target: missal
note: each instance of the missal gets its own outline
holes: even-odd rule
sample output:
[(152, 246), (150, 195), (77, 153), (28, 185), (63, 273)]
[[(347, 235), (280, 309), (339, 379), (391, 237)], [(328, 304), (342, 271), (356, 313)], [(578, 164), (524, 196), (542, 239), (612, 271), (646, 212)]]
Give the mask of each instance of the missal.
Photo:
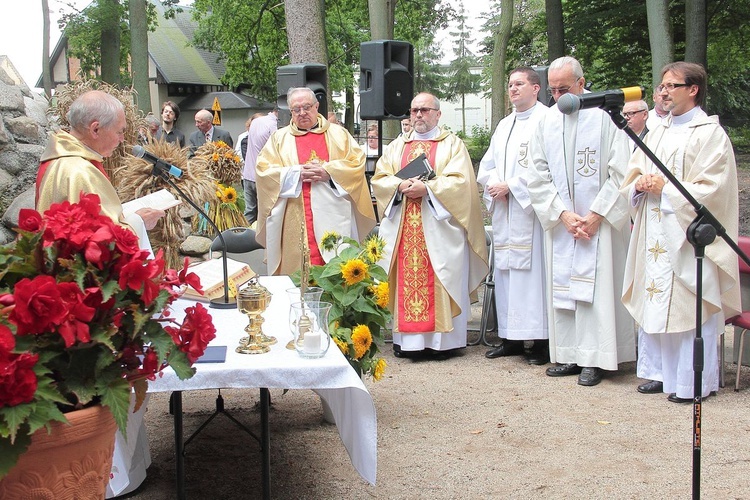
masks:
[[(201, 295), (194, 289), (189, 286), (182, 297), (195, 300), (209, 300), (223, 297), (224, 289), (222, 258), (208, 260), (189, 266), (189, 272), (195, 273), (200, 279), (205, 294)], [(252, 278), (255, 274), (248, 264), (227, 258), (227, 271), (229, 283), (229, 297), (235, 297), (238, 288)]]
[(423, 181), (425, 180), (429, 180), (435, 177), (435, 173), (424, 153), (422, 153), (395, 174), (398, 177), (403, 179), (418, 178)]
[(181, 200), (177, 199), (171, 192), (166, 189), (162, 189), (160, 190), (122, 204), (123, 210), (123, 215), (126, 217), (143, 208), (148, 208), (165, 210), (181, 204)]

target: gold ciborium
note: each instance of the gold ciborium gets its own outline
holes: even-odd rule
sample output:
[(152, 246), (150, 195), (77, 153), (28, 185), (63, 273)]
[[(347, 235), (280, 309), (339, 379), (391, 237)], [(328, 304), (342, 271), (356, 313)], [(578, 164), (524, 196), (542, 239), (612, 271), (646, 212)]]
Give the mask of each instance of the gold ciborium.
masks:
[(271, 299), (271, 293), (254, 278), (249, 281), (248, 286), (239, 291), (237, 297), (237, 303), (239, 311), (249, 317), (249, 324), (244, 328), (249, 336), (240, 338), (240, 343), (235, 352), (246, 354), (258, 354), (268, 352), (270, 349), (269, 344), (264, 344), (261, 340), (263, 319), (262, 314), (267, 308)]

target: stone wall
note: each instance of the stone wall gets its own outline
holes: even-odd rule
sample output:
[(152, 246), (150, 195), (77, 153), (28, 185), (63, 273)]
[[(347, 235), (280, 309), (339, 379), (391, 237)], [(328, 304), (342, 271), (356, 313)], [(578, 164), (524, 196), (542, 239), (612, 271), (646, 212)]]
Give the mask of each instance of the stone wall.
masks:
[(33, 188), (40, 158), (47, 141), (47, 133), (50, 129), (50, 123), (46, 115), (48, 103), (44, 97), (33, 92), (22, 82), (18, 82), (0, 66), (0, 154), (0, 214), (3, 214), (0, 226), (0, 245), (13, 240), (15, 233), (10, 229), (17, 224), (18, 212), (23, 207), (33, 208), (34, 203), (34, 193)]

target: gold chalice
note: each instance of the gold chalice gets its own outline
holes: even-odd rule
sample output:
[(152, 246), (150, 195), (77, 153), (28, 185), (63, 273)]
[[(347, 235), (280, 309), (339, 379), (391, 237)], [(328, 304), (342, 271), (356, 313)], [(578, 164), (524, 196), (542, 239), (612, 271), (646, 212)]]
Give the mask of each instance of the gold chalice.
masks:
[(240, 343), (235, 352), (246, 354), (258, 354), (270, 351), (270, 344), (264, 344), (261, 340), (263, 319), (262, 314), (267, 308), (271, 299), (271, 294), (268, 289), (258, 283), (257, 278), (252, 278), (247, 287), (239, 291), (237, 298), (237, 303), (239, 311), (249, 317), (249, 324), (244, 328), (249, 336), (240, 338)]

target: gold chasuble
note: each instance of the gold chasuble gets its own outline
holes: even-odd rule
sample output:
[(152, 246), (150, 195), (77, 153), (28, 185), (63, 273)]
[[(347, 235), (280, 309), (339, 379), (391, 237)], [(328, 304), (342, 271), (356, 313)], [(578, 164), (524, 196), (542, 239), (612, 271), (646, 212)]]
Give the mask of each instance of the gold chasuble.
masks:
[[(348, 237), (364, 238), (375, 225), (375, 218), (370, 195), (364, 174), (365, 154), (354, 139), (343, 127), (332, 125), (319, 113), (317, 125), (309, 130), (300, 129), (293, 123), (274, 132), (258, 156), (256, 167), (256, 181), (259, 207), (256, 239), (266, 250), (266, 257), (269, 275), (290, 275), (301, 268), (300, 237), (304, 237), (309, 246), (312, 264), (322, 264), (333, 256), (320, 249), (319, 244), (325, 232), (331, 230)], [(331, 178), (331, 182), (302, 182), (299, 197), (290, 197), (288, 190), (282, 197), (282, 187), (291, 171), (301, 165), (319, 162)]]
[[(397, 248), (397, 270), (398, 330), (403, 333), (421, 333), (435, 331), (436, 316), (435, 299), (435, 277), (425, 241), (421, 210), (422, 198), (413, 199), (404, 197), (404, 211), (402, 231)], [(401, 161), (401, 169), (424, 152), (431, 165), (435, 164), (436, 141), (413, 141), (404, 150)]]

